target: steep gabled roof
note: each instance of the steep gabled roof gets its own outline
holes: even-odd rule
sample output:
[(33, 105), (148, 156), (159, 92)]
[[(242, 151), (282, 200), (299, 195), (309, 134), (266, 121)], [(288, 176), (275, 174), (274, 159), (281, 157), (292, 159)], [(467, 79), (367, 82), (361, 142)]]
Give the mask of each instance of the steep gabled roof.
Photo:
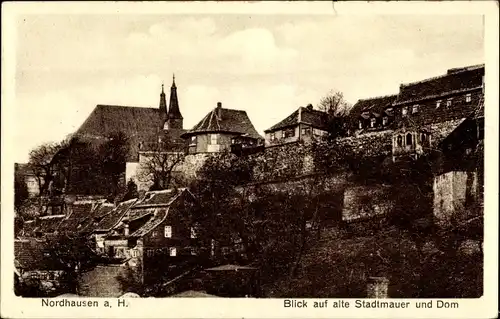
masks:
[(172, 204), (183, 195), (187, 195), (193, 197), (191, 193), (186, 188), (182, 188), (177, 191), (171, 190), (166, 190), (150, 192), (146, 193), (141, 202), (134, 206), (129, 212), (129, 216), (135, 219), (141, 218), (147, 215), (151, 215), (153, 216), (130, 236), (133, 237), (142, 237), (151, 231), (163, 222), (166, 218)]
[(94, 226), (94, 231), (105, 231), (103, 232), (109, 231), (115, 227), (121, 220), (127, 212), (132, 205), (138, 200), (136, 199), (130, 199), (132, 200), (125, 201), (118, 204), (111, 212), (104, 216), (104, 217), (98, 224)]
[(149, 140), (159, 132), (163, 124), (159, 108), (150, 108), (110, 105), (97, 105), (93, 111), (86, 120), (80, 127), (74, 135), (96, 139), (102, 139), (108, 137), (111, 133), (123, 132), (129, 138), (129, 148), (128, 161), (137, 161), (139, 147), (139, 143)]
[(81, 221), (77, 231), (81, 232), (92, 231), (94, 225), (102, 218), (108, 214), (113, 210), (115, 206), (111, 203), (98, 203), (91, 212), (89, 216), (82, 221)]
[(361, 99), (356, 102), (349, 113), (349, 117), (352, 119), (357, 119), (366, 112), (375, 115), (379, 115), (383, 114), (386, 109), (392, 107), (393, 102), (397, 99), (397, 95), (386, 95), (388, 96), (383, 96), (366, 99)]
[(72, 210), (66, 219), (65, 219), (59, 224), (58, 231), (67, 232), (76, 232), (80, 223), (84, 221), (87, 218), (91, 216), (92, 210), (96, 204), (96, 202), (90, 201), (84, 201), (80, 202), (74, 202), (72, 206)]
[(220, 107), (216, 107), (211, 111), (197, 124), (190, 130), (182, 135), (185, 137), (205, 133), (218, 133), (216, 132), (235, 133), (257, 139), (263, 139), (256, 130), (250, 120), (246, 112), (242, 110), (229, 109)]
[(446, 74), (407, 84), (402, 84), (400, 87), (400, 92), (396, 101), (395, 104), (400, 104), (407, 103), (430, 98), (446, 96), (447, 95), (466, 91), (482, 87), (485, 68), (484, 64), (461, 68), (449, 69)]
[[(164, 221), (168, 213), (169, 209), (169, 207), (164, 208), (164, 207), (160, 208), (155, 208), (152, 217), (143, 225), (133, 233), (129, 236), (134, 237), (141, 237), (145, 235), (155, 228)], [(147, 211), (150, 209), (141, 209), (141, 211)]]
[(66, 216), (64, 215), (51, 215), (47, 216), (39, 217), (37, 221), (36, 222), (36, 226), (34, 230), (36, 232), (48, 233), (52, 233), (58, 230), (59, 225)]
[(283, 120), (264, 131), (269, 132), (289, 127), (297, 125), (301, 123), (308, 124), (313, 127), (318, 129), (327, 130), (327, 113), (309, 108), (303, 107), (299, 107), (299, 108)]

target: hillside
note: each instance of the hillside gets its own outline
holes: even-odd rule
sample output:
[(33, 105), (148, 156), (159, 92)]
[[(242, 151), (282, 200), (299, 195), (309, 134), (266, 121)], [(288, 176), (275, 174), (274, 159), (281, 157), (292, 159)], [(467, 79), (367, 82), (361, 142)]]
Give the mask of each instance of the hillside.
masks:
[(478, 297), (482, 295), (482, 255), (476, 252), (461, 251), (456, 257), (449, 256), (435, 248), (431, 242), (427, 241), (421, 254), (417, 250), (409, 235), (395, 228), (391, 228), (371, 234), (367, 234), (350, 238), (333, 229), (324, 230), (319, 239), (310, 243), (309, 248), (302, 258), (296, 275), (291, 280), (287, 275), (263, 287), (264, 293), (267, 297), (284, 298), (298, 297), (323, 298), (358, 298), (366, 297), (366, 279), (372, 276), (386, 276), (390, 281), (389, 296), (394, 298), (429, 297)]

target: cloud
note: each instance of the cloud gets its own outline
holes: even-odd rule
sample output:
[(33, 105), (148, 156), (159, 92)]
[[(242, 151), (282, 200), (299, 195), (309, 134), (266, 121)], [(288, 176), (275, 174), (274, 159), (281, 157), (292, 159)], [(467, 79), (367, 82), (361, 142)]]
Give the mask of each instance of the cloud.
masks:
[(46, 16), (27, 16), (19, 23), (16, 80), (17, 141), (23, 146), (16, 150), (19, 159), (33, 146), (45, 140), (59, 140), (79, 126), (98, 103), (157, 107), (161, 82), (165, 80), (167, 92), (172, 73), (176, 73), (180, 105), (186, 127), (190, 128), (220, 101), (226, 107), (246, 110), (256, 127), (261, 132), (303, 105), (310, 103), (317, 104), (321, 97), (331, 89), (340, 90), (352, 104), (361, 98), (398, 92), (399, 84), (441, 74), (450, 68), (483, 62), (482, 20), (480, 16), (319, 16), (239, 16), (223, 15), (191, 16), (171, 15), (166, 18), (159, 16), (86, 16), (82, 15)]

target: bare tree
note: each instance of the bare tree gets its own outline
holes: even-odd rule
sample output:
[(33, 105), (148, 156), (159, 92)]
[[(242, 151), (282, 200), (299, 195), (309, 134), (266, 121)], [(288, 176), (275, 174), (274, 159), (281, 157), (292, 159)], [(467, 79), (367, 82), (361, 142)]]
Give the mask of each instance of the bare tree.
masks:
[(328, 130), (328, 137), (330, 140), (340, 136), (344, 136), (348, 134), (347, 117), (351, 106), (344, 98), (343, 93), (335, 90), (331, 90), (323, 97), (322, 97), (318, 105), (318, 109), (328, 114), (327, 122)]
[(142, 158), (137, 176), (140, 182), (152, 182), (151, 190), (166, 189), (170, 187), (176, 182), (175, 173), (175, 168), (185, 159), (185, 151), (166, 141), (160, 141), (146, 145), (146, 149), (140, 153)]
[(344, 99), (343, 93), (335, 90), (330, 90), (325, 96), (321, 98), (318, 105), (318, 109), (331, 115), (337, 117), (345, 117), (348, 113), (350, 109), (351, 105)]

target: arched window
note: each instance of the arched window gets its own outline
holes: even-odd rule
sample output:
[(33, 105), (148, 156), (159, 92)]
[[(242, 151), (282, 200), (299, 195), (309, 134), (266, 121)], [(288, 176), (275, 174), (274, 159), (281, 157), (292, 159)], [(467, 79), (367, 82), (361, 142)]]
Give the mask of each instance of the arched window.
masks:
[(403, 136), (399, 135), (397, 137), (397, 146), (400, 147), (402, 146), (402, 137)]
[(406, 145), (412, 145), (412, 137), (411, 133), (408, 133), (406, 136)]

